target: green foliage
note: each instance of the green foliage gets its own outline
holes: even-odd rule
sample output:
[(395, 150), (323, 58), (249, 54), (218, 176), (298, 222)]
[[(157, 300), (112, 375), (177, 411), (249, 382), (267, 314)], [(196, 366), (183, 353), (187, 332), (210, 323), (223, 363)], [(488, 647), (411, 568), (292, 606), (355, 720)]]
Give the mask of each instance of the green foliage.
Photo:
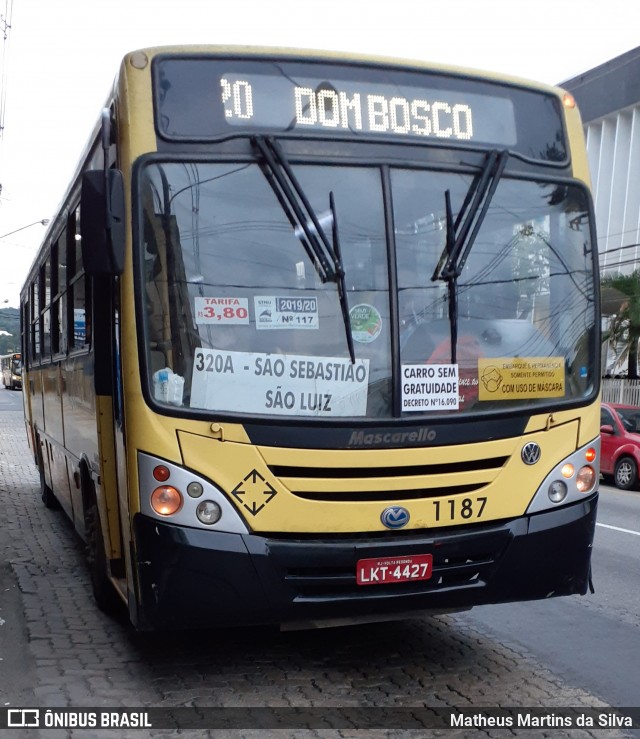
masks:
[(20, 352), (20, 317), (19, 310), (15, 308), (5, 308), (0, 310), (0, 355), (16, 352)]
[(603, 277), (601, 282), (602, 288), (612, 288), (624, 297), (617, 312), (611, 319), (609, 327), (603, 338), (608, 339), (618, 358), (616, 363), (619, 367), (626, 359), (628, 363), (628, 379), (638, 379), (638, 343), (640, 339), (640, 270), (636, 270), (629, 275), (617, 274), (610, 274)]

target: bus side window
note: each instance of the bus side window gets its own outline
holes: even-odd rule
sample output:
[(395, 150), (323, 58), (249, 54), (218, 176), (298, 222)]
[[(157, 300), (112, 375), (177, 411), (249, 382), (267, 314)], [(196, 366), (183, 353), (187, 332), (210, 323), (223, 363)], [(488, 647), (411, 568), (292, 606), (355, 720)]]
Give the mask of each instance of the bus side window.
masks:
[(38, 307), (38, 282), (35, 278), (29, 287), (29, 293), (31, 298), (30, 303), (31, 308), (29, 317), (31, 352), (31, 357), (32, 361), (37, 362), (40, 358), (40, 319)]
[(68, 243), (74, 236), (67, 221), (67, 226), (61, 235), (58, 241), (58, 298), (55, 305), (57, 312), (57, 318), (59, 337), (59, 342), (58, 351), (65, 354), (69, 348), (69, 336), (67, 295), (68, 269), (67, 270), (69, 249)]
[(69, 321), (69, 349), (75, 349), (83, 348), (91, 343), (91, 282), (84, 272), (82, 257), (80, 233), (80, 210), (79, 205), (70, 218), (69, 229), (71, 236), (67, 242), (67, 264), (68, 284), (67, 301)]
[(144, 222), (144, 265), (146, 312), (148, 323), (151, 369), (151, 373), (166, 366), (171, 366), (170, 329), (168, 325), (168, 303), (166, 257), (165, 249), (159, 249), (159, 243), (163, 242), (164, 238), (159, 216), (155, 215), (152, 210), (145, 209)]
[(181, 253), (180, 236), (175, 215), (165, 215), (156, 212), (153, 182), (143, 189), (144, 237), (143, 267), (144, 275), (144, 298), (146, 302), (146, 311), (150, 367), (151, 374), (157, 370), (168, 367), (178, 374), (185, 375), (184, 358), (193, 356), (192, 344), (201, 342), (182, 328), (193, 325), (188, 304), (188, 293), (185, 286), (184, 264), (174, 256)]
[(66, 279), (67, 247), (67, 230), (66, 226), (51, 247), (51, 299), (50, 316), (51, 338), (51, 351), (54, 356), (67, 350), (66, 317), (65, 309), (66, 303), (66, 292), (67, 286)]
[(51, 291), (51, 252), (42, 268), (43, 276), (43, 280), (42, 285), (43, 289), (42, 304), (42, 351), (43, 359), (50, 360), (52, 347), (51, 334), (51, 312), (50, 312), (52, 292)]
[(22, 319), (21, 324), (21, 344), (22, 350), (23, 366), (28, 366), (30, 351), (30, 343), (29, 339), (30, 335), (30, 325), (29, 316), (30, 304), (28, 294), (29, 296), (29, 291), (27, 291), (27, 297), (25, 301), (21, 306)]

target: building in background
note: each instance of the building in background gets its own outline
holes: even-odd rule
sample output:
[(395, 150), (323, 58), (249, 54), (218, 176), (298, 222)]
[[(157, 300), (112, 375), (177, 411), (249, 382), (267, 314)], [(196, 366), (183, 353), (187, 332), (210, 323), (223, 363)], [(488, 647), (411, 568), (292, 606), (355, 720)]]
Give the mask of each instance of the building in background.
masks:
[[(630, 274), (640, 268), (640, 46), (560, 84), (574, 95), (580, 109), (585, 130), (590, 171), (592, 180), (601, 271), (602, 275)], [(612, 316), (617, 313), (626, 297), (608, 287), (602, 295), (603, 331), (607, 331)], [(627, 374), (626, 360), (606, 343), (603, 347), (602, 374)]]
[(595, 202), (596, 223), (602, 273), (617, 272), (628, 274), (640, 267), (640, 46), (607, 62), (560, 84), (574, 95), (581, 112), (587, 140), (587, 148)]

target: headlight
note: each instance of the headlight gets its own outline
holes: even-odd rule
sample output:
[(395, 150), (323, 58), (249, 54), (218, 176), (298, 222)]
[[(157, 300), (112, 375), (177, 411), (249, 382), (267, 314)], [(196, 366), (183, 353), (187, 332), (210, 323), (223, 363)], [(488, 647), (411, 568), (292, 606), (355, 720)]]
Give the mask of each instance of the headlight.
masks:
[(590, 493), (596, 488), (599, 477), (599, 471), (600, 437), (570, 455), (556, 465), (546, 477), (534, 496), (527, 510), (527, 514), (535, 513), (551, 509), (557, 506), (573, 503), (583, 499), (585, 495)]
[(154, 511), (159, 515), (166, 516), (170, 516), (175, 514), (182, 508), (183, 500), (182, 496), (178, 490), (171, 486), (162, 486), (155, 489), (151, 495), (151, 505)]
[(244, 534), (248, 533), (248, 528), (238, 511), (223, 492), (209, 480), (178, 465), (154, 457), (139, 451), (138, 456), (140, 507), (142, 514), (174, 524), (229, 533)]
[(217, 523), (221, 516), (221, 510), (219, 505), (213, 501), (205, 500), (198, 504), (196, 510), (196, 514), (198, 518), (203, 524), (210, 525)]
[(576, 477), (576, 485), (579, 492), (584, 493), (590, 492), (594, 487), (596, 480), (596, 474), (594, 469), (590, 466), (584, 466), (579, 471)]
[(567, 495), (568, 491), (567, 486), (563, 481), (559, 480), (554, 480), (550, 485), (548, 491), (548, 496), (551, 501), (556, 504), (562, 502)]

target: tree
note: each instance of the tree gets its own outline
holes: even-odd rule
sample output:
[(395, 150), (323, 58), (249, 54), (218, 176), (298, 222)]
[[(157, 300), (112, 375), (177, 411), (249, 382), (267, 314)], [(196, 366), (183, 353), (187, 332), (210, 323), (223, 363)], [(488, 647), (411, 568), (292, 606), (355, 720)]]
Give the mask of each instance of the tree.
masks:
[(609, 340), (610, 345), (617, 355), (616, 366), (620, 366), (627, 359), (628, 373), (629, 379), (639, 379), (638, 368), (638, 343), (640, 339), (640, 269), (636, 269), (633, 273), (628, 275), (619, 274), (609, 274), (602, 278), (601, 287), (616, 290), (621, 296), (621, 300), (615, 314), (611, 318), (609, 328), (604, 337)]

